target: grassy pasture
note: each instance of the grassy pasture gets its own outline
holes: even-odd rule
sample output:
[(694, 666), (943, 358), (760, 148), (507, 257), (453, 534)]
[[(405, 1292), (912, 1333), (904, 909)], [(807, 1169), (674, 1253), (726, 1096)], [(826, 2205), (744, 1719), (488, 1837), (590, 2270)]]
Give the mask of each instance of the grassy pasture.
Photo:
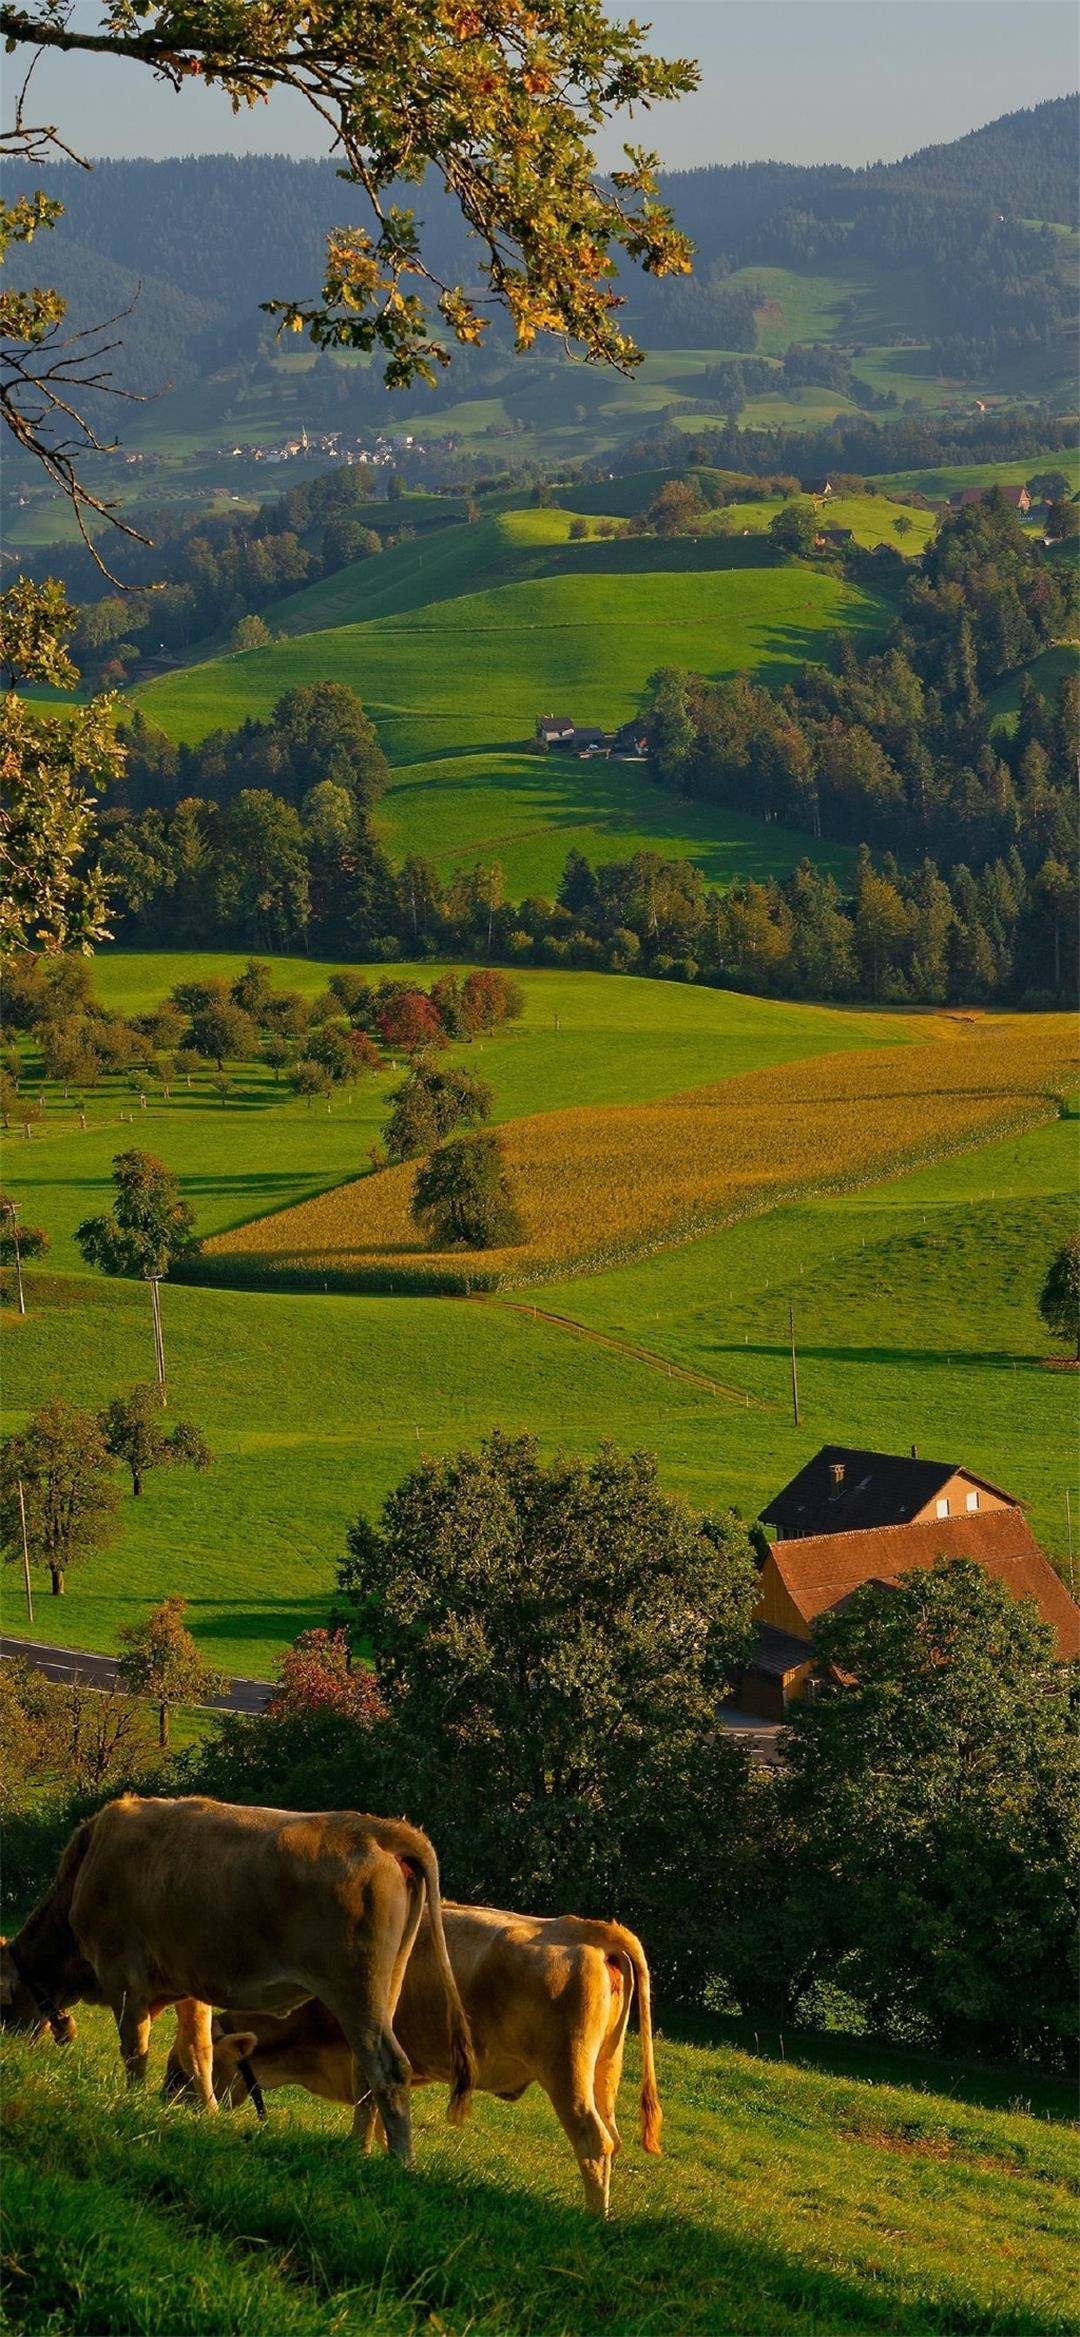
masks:
[(965, 465), (956, 465), (891, 473), (882, 476), (880, 483), (883, 490), (919, 491), (932, 499), (943, 499), (968, 486), (988, 487), (994, 484), (1026, 484), (1027, 480), (1045, 471), (1060, 470), (1070, 479), (1072, 492), (1080, 488), (1080, 453), (1060, 450), (1052, 454)]
[[(577, 2172), (545, 2099), (532, 2092), (513, 2106), (478, 2097), (468, 2127), (452, 2134), (434, 2088), (416, 2096), (417, 2168), (408, 2176), (382, 2158), (358, 2160), (347, 2141), (347, 2114), (296, 2094), (275, 2094), (265, 2130), (241, 2111), (208, 2121), (123, 2090), (107, 2017), (87, 2010), (72, 2048), (5, 2046), (8, 2303), (15, 2326), (98, 2337), (104, 2328), (129, 2336), (314, 2337), (318, 2331), (461, 2337), (697, 2337), (845, 2337), (854, 2329), (897, 2337), (1065, 2337), (1072, 2326), (1071, 2253), (1074, 2133), (1055, 2117), (975, 2106), (962, 2073), (914, 2074), (898, 2055), (866, 2055), (851, 2074), (765, 2058), (722, 2044), (661, 2043), (660, 2080), (667, 2115), (664, 2158), (645, 2161), (630, 2138), (634, 2050), (622, 2094), (625, 2147), (614, 2172), (612, 2224), (595, 2226), (577, 2204)], [(157, 2036), (150, 2083), (155, 2084), (167, 2043)]]
[[(749, 1516), (827, 1439), (959, 1457), (1030, 1500), (1036, 1534), (1065, 1558), (1064, 1488), (1074, 1470), (1075, 1381), (1043, 1366), (1048, 1344), (1034, 1306), (1047, 1259), (1072, 1224), (1076, 1124), (1057, 1123), (845, 1195), (823, 1193), (617, 1270), (505, 1299), (328, 1296), (168, 1286), (163, 1301), (173, 1405), (204, 1428), (216, 1457), (207, 1475), (159, 1472), (137, 1503), (125, 1492), (118, 1541), (71, 1577), (62, 1602), (37, 1594), (37, 1629), (66, 1645), (111, 1648), (118, 1628), (170, 1592), (189, 1597), (195, 1634), (211, 1658), (229, 1669), (268, 1677), (298, 1630), (323, 1621), (346, 1526), (361, 1508), (370, 1512), (422, 1452), (439, 1456), (500, 1426), (535, 1431), (544, 1450), (592, 1451), (603, 1438), (657, 1451), (664, 1483), (703, 1508), (733, 1501)], [(5, 1315), (5, 1398), (12, 1420), (60, 1387), (91, 1407), (152, 1370), (146, 1293), (131, 1283), (31, 1269), (28, 1320)], [(793, 1299), (799, 1340), (802, 1426), (791, 1425), (787, 1299)], [(21, 1629), (19, 1593), (11, 1575), (2, 1586), (8, 1629)]]
[[(938, 526), (935, 514), (893, 504), (884, 495), (834, 496), (819, 506), (821, 528), (849, 528), (858, 544), (871, 548), (884, 540), (908, 559), (922, 552)], [(784, 506), (779, 496), (753, 502), (732, 503), (716, 513), (709, 525), (720, 535), (765, 535), (775, 514)], [(909, 528), (896, 532), (898, 519), (909, 523)]]
[(520, 1245), (462, 1254), (429, 1248), (408, 1215), (415, 1173), (411, 1163), (388, 1169), (213, 1239), (203, 1255), (211, 1279), (374, 1289), (506, 1289), (546, 1279), (573, 1265), (592, 1271), (823, 1188), (843, 1189), (1055, 1115), (1060, 1094), (1075, 1081), (1075, 1043), (1068, 1017), (995, 1018), (971, 1031), (943, 1019), (927, 1025), (923, 1044), (775, 1067), (657, 1101), (598, 1110), (594, 1104), (513, 1121), (506, 1131), (506, 1163), (525, 1229)]
[(764, 677), (779, 682), (807, 658), (820, 655), (830, 630), (871, 631), (880, 621), (879, 605), (869, 594), (794, 562), (778, 569), (624, 575), (616, 596), (606, 575), (565, 575), (473, 594), (411, 613), (406, 623), (392, 617), (309, 634), (161, 677), (133, 693), (145, 713), (177, 738), (196, 741), (212, 729), (267, 715), (284, 689), (317, 679), (339, 679), (358, 690), (394, 763), (531, 738), (537, 714), (570, 703), (578, 721), (615, 724), (634, 713), (646, 675), (659, 663), (686, 663), (711, 676), (761, 668)]
[[(235, 1065), (232, 1090), (223, 1108), (204, 1074), (176, 1078), (170, 1100), (148, 1087), (146, 1109), (139, 1107), (139, 1081), (124, 1075), (104, 1078), (94, 1093), (65, 1102), (61, 1088), (41, 1076), (37, 1057), (26, 1054), (29, 1084), (46, 1098), (46, 1112), (29, 1144), (13, 1133), (6, 1140), (5, 1176), (28, 1216), (51, 1232), (50, 1264), (81, 1271), (72, 1233), (82, 1218), (108, 1206), (113, 1154), (132, 1143), (162, 1155), (181, 1178), (202, 1233), (214, 1233), (316, 1194), (359, 1173), (387, 1115), (389, 1093), (403, 1073), (390, 1067), (309, 1107), (260, 1064)], [(536, 1112), (623, 1103), (733, 1076), (754, 1066), (875, 1043), (886, 1034), (904, 1037), (903, 1021), (813, 1007), (802, 1008), (710, 990), (688, 990), (643, 979), (529, 971), (521, 979), (526, 1005), (522, 1019), (487, 1038), (447, 1051), (479, 1071), (495, 1088), (495, 1118), (503, 1122)], [(113, 952), (95, 960), (95, 984), (106, 1005), (135, 1014), (159, 1002), (180, 979), (233, 978), (247, 961), (242, 954)], [(278, 983), (315, 996), (335, 969), (325, 962), (273, 960)], [(396, 963), (393, 975), (430, 985), (440, 968)], [(77, 1101), (85, 1107), (87, 1128), (79, 1126)], [(386, 968), (361, 969), (377, 980)]]
[(739, 879), (784, 877), (805, 857), (843, 882), (852, 876), (853, 850), (730, 810), (674, 796), (651, 781), (644, 766), (623, 760), (479, 751), (396, 767), (377, 815), (377, 826), (394, 861), (413, 851), (433, 860), (445, 876), (454, 868), (497, 861), (503, 869), (509, 899), (555, 896), (570, 849), (582, 851), (594, 866), (645, 851), (695, 862), (709, 882), (725, 889)]

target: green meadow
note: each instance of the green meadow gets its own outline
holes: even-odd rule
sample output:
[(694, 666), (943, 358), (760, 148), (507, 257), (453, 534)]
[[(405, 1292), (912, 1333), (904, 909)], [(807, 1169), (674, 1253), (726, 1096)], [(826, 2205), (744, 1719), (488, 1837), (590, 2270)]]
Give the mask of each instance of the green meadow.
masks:
[(794, 561), (780, 568), (623, 575), (616, 594), (607, 574), (568, 574), (476, 592), (410, 611), (407, 621), (391, 616), (304, 634), (261, 648), (181, 670), (144, 685), (133, 694), (144, 713), (178, 739), (196, 741), (212, 729), (268, 715), (283, 690), (319, 679), (345, 681), (360, 694), (393, 763), (530, 740), (538, 714), (568, 706), (578, 722), (612, 726), (634, 714), (648, 673), (661, 664), (683, 664), (712, 677), (761, 668), (768, 681), (781, 682), (808, 658), (820, 655), (830, 631), (867, 632), (881, 623), (880, 607), (870, 594)]
[(5, 2044), (6, 2297), (13, 2327), (88, 2337), (236, 2337), (433, 2337), (732, 2337), (945, 2337), (1067, 2337), (1073, 2328), (1074, 2137), (1061, 2089), (1014, 2078), (1011, 2096), (987, 2074), (788, 2037), (762, 2050), (715, 2035), (700, 2045), (661, 2037), (657, 2059), (666, 2117), (662, 2158), (644, 2159), (635, 2143), (636, 2042), (632, 2044), (619, 2104), (625, 2143), (612, 2175), (613, 2221), (599, 2226), (581, 2211), (577, 2171), (546, 2100), (535, 2091), (513, 2105), (478, 2096), (465, 2129), (451, 2132), (436, 2088), (414, 2096), (417, 2165), (410, 2173), (350, 2146), (347, 2113), (294, 2092), (273, 2094), (264, 2129), (242, 2110), (206, 2120), (156, 2097), (171, 2020), (160, 2021), (146, 2094), (126, 2093), (107, 2016), (83, 2009), (78, 2041), (62, 2051)]
[(969, 486), (989, 487), (994, 484), (1023, 484), (1043, 472), (1060, 471), (1070, 480), (1073, 493), (1080, 487), (1080, 452), (1060, 450), (1050, 455), (1010, 458), (979, 464), (955, 465), (891, 473), (883, 476), (879, 482), (883, 490), (920, 491), (933, 500), (942, 499)]
[[(544, 1450), (592, 1451), (604, 1437), (657, 1451), (665, 1484), (703, 1507), (735, 1503), (749, 1516), (821, 1441), (852, 1441), (961, 1458), (1029, 1500), (1036, 1532), (1063, 1558), (1075, 1382), (1046, 1366), (1048, 1345), (1034, 1306), (1045, 1262), (1069, 1227), (1077, 1123), (1066, 1120), (857, 1193), (821, 1195), (619, 1270), (502, 1300), (303, 1294), (169, 1284), (162, 1295), (172, 1406), (202, 1426), (216, 1457), (206, 1476), (160, 1471), (137, 1501), (125, 1492), (117, 1540), (71, 1576), (63, 1602), (37, 1594), (37, 1629), (66, 1644), (111, 1648), (119, 1625), (170, 1591), (187, 1596), (199, 1641), (225, 1667), (268, 1677), (295, 1632), (324, 1618), (347, 1523), (376, 1504), (422, 1453), (444, 1453), (499, 1426), (536, 1431)], [(146, 1290), (85, 1271), (71, 1237), (78, 1222), (107, 1204), (112, 1156), (132, 1142), (160, 1154), (180, 1175), (203, 1233), (222, 1231), (362, 1172), (384, 1116), (389, 1071), (310, 1109), (256, 1068), (240, 1067), (224, 1109), (199, 1079), (141, 1107), (128, 1081), (107, 1082), (87, 1103), (87, 1130), (54, 1090), (33, 1142), (9, 1137), (4, 1185), (53, 1237), (47, 1265), (28, 1270), (29, 1316), (6, 1315), (5, 1405), (13, 1422), (59, 1388), (92, 1408), (153, 1370)], [(621, 977), (528, 973), (523, 1021), (462, 1053), (494, 1085), (497, 1119), (573, 1104), (644, 1100), (764, 1065), (919, 1036), (921, 1019), (795, 1006)], [(240, 958), (104, 952), (94, 978), (107, 1003), (131, 1013), (147, 1008), (185, 974), (237, 971)], [(791, 1421), (787, 1303), (794, 1304), (800, 1360), (801, 1426)], [(278, 980), (315, 992), (331, 969), (305, 961), (278, 961)], [(6, 1578), (8, 1628), (22, 1620), (14, 1577)]]
[(738, 812), (672, 795), (651, 781), (644, 765), (627, 761), (480, 750), (395, 767), (375, 821), (392, 859), (414, 852), (432, 860), (445, 877), (455, 868), (499, 862), (509, 898), (555, 897), (570, 850), (582, 851), (594, 866), (645, 851), (694, 862), (709, 882), (725, 889), (738, 880), (784, 878), (803, 857), (845, 882), (853, 872), (854, 851)]

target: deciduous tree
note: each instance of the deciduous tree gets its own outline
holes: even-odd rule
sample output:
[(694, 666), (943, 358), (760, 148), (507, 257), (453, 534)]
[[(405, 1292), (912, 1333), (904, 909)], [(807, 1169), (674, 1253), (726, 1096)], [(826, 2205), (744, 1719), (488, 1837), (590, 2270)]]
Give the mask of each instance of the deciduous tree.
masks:
[(745, 1757), (716, 1721), (716, 1704), (747, 1651), (757, 1572), (744, 1528), (731, 1515), (701, 1516), (661, 1491), (653, 1458), (605, 1447), (589, 1462), (561, 1458), (545, 1466), (532, 1439), (496, 1435), (478, 1449), (423, 1463), (388, 1497), (377, 1525), (362, 1517), (350, 1531), (341, 1579), (358, 1643), (369, 1647), (389, 1714), (383, 1757), (411, 1811), (424, 1810), (457, 1890), (529, 1907), (614, 1910), (642, 1928), (668, 1979), (698, 1980), (709, 1965), (711, 1912), (722, 1893), (732, 1831), (742, 1818)]
[(461, 1125), (473, 1129), (490, 1116), (494, 1098), (491, 1087), (462, 1066), (441, 1067), (421, 1062), (391, 1095), (392, 1109), (382, 1135), (388, 1158), (397, 1163), (429, 1151)]
[(188, 1601), (173, 1595), (161, 1601), (141, 1624), (121, 1627), (118, 1635), (124, 1648), (117, 1665), (118, 1675), (132, 1693), (148, 1698), (158, 1709), (158, 1739), (161, 1749), (168, 1749), (170, 1712), (177, 1703), (199, 1703), (228, 1690), (227, 1678), (204, 1661), (184, 1621)]
[(1071, 1234), (1050, 1264), (1039, 1298), (1039, 1310), (1043, 1320), (1054, 1337), (1071, 1346), (1080, 1362), (1080, 1235)]
[(204, 1472), (211, 1464), (212, 1454), (199, 1429), (189, 1421), (177, 1421), (168, 1432), (161, 1423), (158, 1390), (141, 1383), (126, 1393), (114, 1396), (101, 1416), (101, 1429), (110, 1453), (130, 1469), (133, 1495), (140, 1496), (146, 1472), (163, 1465), (187, 1465)]
[(84, 1221), (76, 1230), (75, 1240), (86, 1262), (107, 1273), (130, 1276), (147, 1281), (150, 1287), (160, 1401), (165, 1405), (167, 1392), (159, 1291), (160, 1280), (196, 1246), (193, 1211), (181, 1194), (177, 1178), (153, 1155), (134, 1149), (113, 1158), (113, 1178), (116, 1196), (111, 1212)]
[(437, 1148), (416, 1174), (410, 1213), (435, 1248), (464, 1247), (477, 1250), (513, 1245), (523, 1239), (523, 1227), (505, 1164), (505, 1150), (501, 1139), (494, 1133), (482, 1133), (456, 1139)]
[(894, 1586), (868, 1585), (815, 1625), (817, 1652), (845, 1683), (797, 1710), (785, 1750), (787, 1807), (806, 1846), (808, 1870), (828, 1879), (818, 1924), (822, 1957), (835, 1968), (842, 1957), (848, 1982), (876, 2026), (902, 2025), (944, 2047), (1057, 2055), (1075, 2029), (1075, 1873), (1080, 1802), (1072, 1683), (1055, 1659), (1054, 1636), (1035, 1611), (972, 1561), (959, 1560), (907, 1576)]
[(19, 1496), (21, 1482), (29, 1559), (48, 1567), (53, 1596), (64, 1595), (66, 1571), (104, 1545), (115, 1531), (119, 1501), (112, 1458), (95, 1416), (57, 1397), (34, 1413), (25, 1428), (3, 1439), (0, 1487), (0, 1531), (6, 1556), (14, 1562), (22, 1558), (22, 1519)]

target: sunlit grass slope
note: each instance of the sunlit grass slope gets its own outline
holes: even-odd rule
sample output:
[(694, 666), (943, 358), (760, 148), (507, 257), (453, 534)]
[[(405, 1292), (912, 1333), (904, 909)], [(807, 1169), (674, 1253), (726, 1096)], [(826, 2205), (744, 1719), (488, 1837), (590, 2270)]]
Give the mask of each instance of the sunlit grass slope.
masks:
[[(107, 1077), (92, 1094), (65, 1102), (61, 1088), (41, 1077), (38, 1058), (30, 1051), (26, 1067), (47, 1108), (29, 1144), (11, 1131), (6, 1142), (5, 1178), (28, 1215), (50, 1231), (52, 1264), (79, 1269), (80, 1260), (71, 1235), (82, 1218), (108, 1205), (113, 1154), (132, 1142), (166, 1157), (194, 1207), (200, 1234), (213, 1233), (357, 1176), (387, 1117), (389, 1093), (404, 1074), (390, 1066), (309, 1106), (260, 1064), (236, 1065), (224, 1108), (203, 1075), (175, 1079), (170, 1100), (151, 1088), (142, 1109), (139, 1079)], [(530, 972), (520, 977), (526, 1005), (522, 1018), (493, 1035), (448, 1051), (491, 1083), (497, 1121), (573, 1107), (592, 1109), (714, 1081), (751, 1068), (905, 1037), (902, 1019), (786, 1004), (629, 978)], [(226, 953), (116, 953), (95, 960), (95, 981), (105, 1002), (132, 1014), (159, 1002), (180, 979), (232, 977), (246, 961)], [(275, 960), (278, 981), (312, 995), (324, 987), (333, 967), (301, 960)], [(440, 968), (394, 965), (394, 976), (431, 984)], [(378, 981), (386, 968), (359, 969)]]
[[(124, 2091), (105, 2015), (89, 2012), (71, 2049), (6, 2047), (6, 2288), (14, 2325), (87, 2337), (195, 2337), (324, 2337), (330, 2330), (404, 2337), (595, 2337), (847, 2337), (854, 2330), (896, 2337), (1065, 2337), (1071, 2332), (1074, 2134), (1063, 2122), (965, 2101), (963, 2079), (943, 2073), (940, 2090), (914, 2090), (899, 2056), (866, 2057), (864, 2078), (755, 2057), (727, 2046), (660, 2043), (665, 2156), (646, 2161), (629, 2138), (614, 2172), (614, 2220), (606, 2228), (587, 2220), (578, 2202), (578, 2174), (545, 2099), (534, 2092), (512, 2105), (477, 2097), (468, 2127), (451, 2133), (433, 2088), (416, 2097), (417, 2167), (408, 2175), (383, 2158), (359, 2159), (347, 2138), (347, 2114), (298, 2095), (275, 2095), (264, 2131), (242, 2112), (207, 2120)], [(624, 2131), (630, 2137), (635, 2051), (624, 2082)], [(151, 2082), (157, 2080), (166, 2037), (156, 2038)]]
[[(37, 1630), (70, 1645), (112, 1647), (119, 1627), (171, 1591), (188, 1597), (198, 1639), (222, 1666), (268, 1676), (295, 1632), (324, 1619), (347, 1523), (379, 1502), (422, 1453), (445, 1453), (498, 1427), (535, 1430), (544, 1450), (593, 1451), (604, 1437), (657, 1451), (663, 1482), (704, 1508), (734, 1500), (750, 1515), (824, 1439), (946, 1450), (1031, 1500), (1036, 1531), (1061, 1555), (1074, 1435), (1074, 1381), (1043, 1366), (1049, 1345), (1035, 1307), (1047, 1260), (1072, 1224), (1076, 1123), (1063, 1121), (856, 1192), (819, 1194), (620, 1269), (499, 1299), (305, 1295), (167, 1285), (163, 1300), (172, 1407), (204, 1428), (215, 1456), (209, 1474), (158, 1471), (137, 1502), (125, 1491), (116, 1542), (71, 1575), (63, 1601), (37, 1592)], [(384, 1115), (385, 1078), (310, 1111), (259, 1073), (241, 1073), (225, 1111), (200, 1082), (142, 1113), (125, 1082), (90, 1100), (86, 1134), (54, 1093), (32, 1144), (9, 1138), (3, 1184), (54, 1238), (47, 1269), (28, 1269), (29, 1316), (4, 1315), (4, 1399), (9, 1425), (59, 1390), (91, 1408), (153, 1371), (146, 1291), (81, 1269), (73, 1227), (107, 1204), (112, 1155), (134, 1141), (178, 1169), (202, 1230), (223, 1229), (358, 1174)], [(829, 1056), (830, 1076), (890, 1034), (897, 1063), (918, 1051), (926, 1020), (784, 1006), (662, 984), (553, 973), (527, 976), (524, 1021), (464, 1057), (493, 1082), (498, 1118), (635, 1103), (773, 1065)], [(95, 983), (110, 1005), (143, 1011), (185, 975), (236, 972), (240, 958), (110, 951), (95, 961)], [(802, 1428), (792, 1427), (787, 1380), (787, 1297), (793, 1296), (800, 1344)], [(304, 961), (277, 961), (278, 982), (317, 991), (331, 969)], [(7, 1569), (0, 1584), (7, 1628), (23, 1627), (17, 1577)], [(1022, 1071), (1034, 1026), (1026, 1018), (1013, 1053)]]
[(835, 578), (794, 563), (782, 568), (625, 575), (616, 594), (606, 575), (563, 575), (462, 596), (408, 614), (306, 634), (255, 651), (195, 666), (147, 684), (134, 694), (145, 713), (179, 739), (196, 740), (213, 728), (267, 715), (284, 689), (325, 678), (346, 681), (360, 693), (394, 762), (531, 739), (537, 714), (567, 707), (580, 723), (613, 724), (628, 718), (640, 701), (646, 677), (658, 664), (682, 664), (712, 676), (760, 668), (769, 682), (783, 680), (806, 658), (821, 654), (828, 632), (872, 630), (881, 617), (874, 599)]

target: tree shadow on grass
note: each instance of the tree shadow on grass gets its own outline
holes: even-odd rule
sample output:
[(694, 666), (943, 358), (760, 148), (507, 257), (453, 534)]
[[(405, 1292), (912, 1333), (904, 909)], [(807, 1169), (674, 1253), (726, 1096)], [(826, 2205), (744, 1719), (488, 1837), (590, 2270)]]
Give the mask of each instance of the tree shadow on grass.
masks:
[(1026, 2066), (933, 2054), (871, 2037), (808, 2028), (740, 2015), (711, 2015), (689, 2011), (665, 2022), (665, 2032), (675, 2040), (700, 2047), (735, 2049), (773, 2065), (777, 2060), (837, 2077), (929, 2093), (990, 2110), (1020, 2110), (1072, 2123), (1076, 2115), (1075, 2088), (1067, 2081)]
[[(959, 1343), (935, 1349), (892, 1346), (815, 1344), (799, 1338), (798, 1347), (799, 1360), (905, 1370), (912, 1368), (989, 1369), (999, 1371), (1043, 1369), (1045, 1357), (977, 1347), (968, 1349)], [(753, 1342), (710, 1343), (704, 1351), (713, 1358), (755, 1356), (786, 1364), (791, 1353), (787, 1343)]]
[(241, 1610), (223, 1610), (217, 1600), (188, 1595), (187, 1600), (190, 1619), (197, 1637), (202, 1632), (219, 1640), (236, 1644), (239, 1653), (247, 1642), (265, 1642), (269, 1637), (280, 1641), (282, 1646), (291, 1643), (302, 1631), (320, 1627), (326, 1623), (332, 1596), (329, 1580), (324, 1591), (307, 1597), (291, 1593), (280, 1598), (253, 1599)]

